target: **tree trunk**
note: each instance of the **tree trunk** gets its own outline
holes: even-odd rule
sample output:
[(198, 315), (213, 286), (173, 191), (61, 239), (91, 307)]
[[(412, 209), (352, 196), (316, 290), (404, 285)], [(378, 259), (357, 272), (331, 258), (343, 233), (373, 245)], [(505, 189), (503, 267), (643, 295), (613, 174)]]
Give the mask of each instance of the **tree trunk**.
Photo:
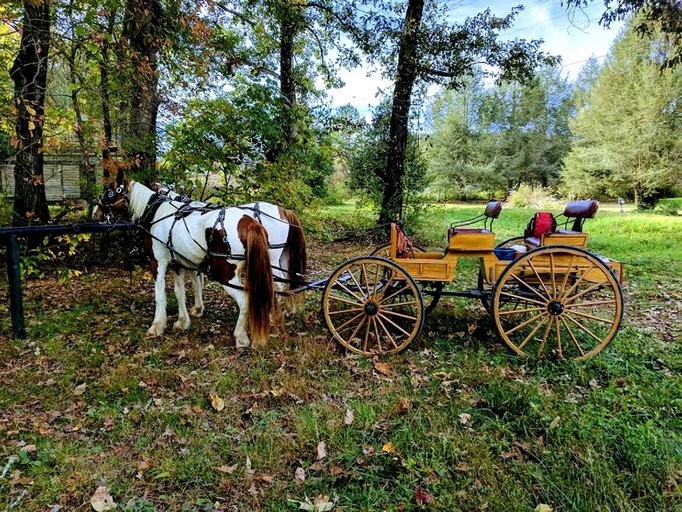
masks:
[(285, 104), (283, 114), (283, 127), (286, 144), (290, 144), (296, 140), (297, 136), (297, 126), (295, 121), (296, 95), (293, 74), (294, 45), (295, 35), (295, 26), (289, 11), (284, 11), (280, 25), (280, 91)]
[(417, 55), (419, 28), (423, 14), (424, 0), (409, 0), (404, 25), (402, 38), (399, 45), (398, 63), (396, 81), (393, 96), (389, 138), (389, 151), (384, 176), (382, 204), (379, 222), (381, 224), (392, 221), (397, 216), (402, 216), (404, 163), (409, 130), (408, 126), (412, 92), (417, 73), (418, 59)]
[(15, 183), (13, 224), (17, 226), (46, 223), (50, 220), (46, 197), (43, 168), (43, 131), (45, 95), (50, 37), (50, 9), (48, 0), (37, 1), (23, 0), (24, 16), (20, 49), (10, 70), (10, 75), (14, 83), (14, 101), (17, 112), (16, 133), (17, 152), (14, 173)]
[(129, 157), (137, 153), (143, 154), (142, 167), (136, 176), (138, 180), (149, 182), (155, 180), (156, 144), (156, 123), (159, 104), (158, 89), (158, 53), (162, 36), (160, 32), (163, 22), (162, 8), (159, 0), (127, 0), (126, 5), (126, 34), (130, 48), (131, 68), (131, 91), (128, 109), (129, 119), (123, 144)]
[[(111, 160), (111, 152), (113, 136), (109, 92), (109, 44), (106, 37), (103, 37), (101, 45), (101, 51), (102, 59), (99, 66), (100, 76), (100, 92), (102, 108), (102, 118), (104, 137), (102, 152), (102, 166), (104, 178), (109, 178), (112, 169)], [(112, 35), (115, 19), (115, 15), (110, 12), (108, 22), (108, 33)]]

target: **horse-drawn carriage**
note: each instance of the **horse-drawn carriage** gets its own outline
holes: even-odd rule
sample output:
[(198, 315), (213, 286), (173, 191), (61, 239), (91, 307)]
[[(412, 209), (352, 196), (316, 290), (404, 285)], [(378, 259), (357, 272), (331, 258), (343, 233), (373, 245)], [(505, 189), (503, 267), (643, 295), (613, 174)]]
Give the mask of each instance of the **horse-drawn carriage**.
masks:
[[(165, 197), (120, 175), (105, 188), (93, 217), (101, 219), (127, 210), (145, 232), (156, 275), (156, 315), (148, 332), (152, 337), (162, 334), (166, 326), (165, 272), (172, 267), (175, 271), (175, 292), (178, 299), (179, 317), (173, 328), (188, 329), (190, 313), (185, 306), (184, 270), (191, 270), (196, 300), (191, 316), (202, 316), (200, 272), (215, 278), (236, 301), (241, 312), (234, 332), (238, 347), (250, 345), (249, 333), (257, 344), (264, 344), (276, 305), (272, 299), (275, 293), (292, 295), (311, 289), (322, 289), (322, 312), (333, 338), (350, 351), (367, 356), (398, 353), (418, 337), (426, 316), (443, 296), (462, 296), (480, 299), (492, 315), (501, 338), (519, 355), (554, 356), (585, 360), (599, 353), (615, 336), (623, 316), (622, 264), (586, 250), (587, 234), (582, 231), (583, 221), (596, 215), (597, 201), (572, 202), (564, 209), (565, 222), (544, 232), (531, 232), (496, 246), (491, 224), (500, 214), (501, 202), (490, 202), (482, 215), (450, 225), (447, 248), (431, 253), (413, 245), (399, 221), (392, 224), (390, 242), (370, 255), (349, 260), (337, 268), (330, 277), (313, 282), (302, 282), (305, 265), (305, 248), (300, 223), (291, 212), (267, 203), (229, 208), (193, 202), (185, 203)], [(452, 282), (460, 259), (479, 260), (478, 287), (468, 291), (446, 291), (445, 286)], [(483, 227), (470, 227), (482, 220)]]
[[(426, 316), (442, 296), (462, 296), (480, 299), (491, 314), (500, 336), (511, 349), (521, 356), (552, 356), (585, 360), (599, 353), (615, 336), (623, 317), (622, 264), (586, 250), (588, 236), (582, 229), (584, 220), (595, 216), (598, 205), (597, 201), (577, 201), (568, 204), (563, 214), (563, 222), (544, 233), (526, 233), (496, 246), (491, 224), (500, 215), (501, 203), (493, 200), (482, 215), (452, 224), (448, 232), (448, 245), (443, 251), (429, 252), (412, 245), (399, 222), (391, 224), (391, 243), (377, 249), (372, 255), (348, 260), (335, 270), (327, 282), (323, 294), (322, 304), (325, 321), (336, 341), (351, 351), (363, 355), (396, 353), (406, 348), (420, 333)], [(478, 287), (468, 291), (446, 291), (443, 286), (452, 282), (460, 259), (477, 259), (479, 263)], [(468, 227), (480, 221), (484, 222), (482, 227)]]

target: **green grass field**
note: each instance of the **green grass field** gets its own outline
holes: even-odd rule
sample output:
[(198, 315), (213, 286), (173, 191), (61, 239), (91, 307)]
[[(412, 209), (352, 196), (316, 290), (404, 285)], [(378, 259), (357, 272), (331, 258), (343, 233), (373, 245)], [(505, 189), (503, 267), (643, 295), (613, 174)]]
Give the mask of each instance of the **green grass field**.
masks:
[[(154, 291), (143, 270), (93, 268), (67, 284), (52, 276), (27, 282), (24, 298), (29, 339), (12, 341), (5, 281), (0, 304), (0, 508), (25, 511), (92, 510), (90, 500), (98, 486), (105, 485), (121, 511), (300, 510), (386, 511), (508, 511), (583, 511), (674, 511), (682, 509), (682, 348), (679, 342), (682, 304), (682, 218), (603, 208), (586, 226), (591, 250), (625, 262), (626, 317), (619, 335), (600, 355), (584, 363), (526, 359), (514, 356), (498, 338), (494, 325), (479, 303), (461, 299), (445, 300), (427, 320), (420, 338), (403, 353), (377, 362), (345, 354), (331, 341), (320, 314), (320, 292), (308, 292), (265, 351), (237, 351), (234, 346), (235, 305), (215, 285), (206, 290), (207, 313), (186, 331), (151, 340), (143, 337), (153, 315)], [(310, 239), (311, 274), (323, 277), (348, 258), (369, 253), (374, 245), (367, 237), (350, 237), (352, 231), (371, 226), (371, 215), (348, 205), (320, 211), (306, 218)], [(483, 211), (479, 206), (435, 207), (413, 231), (419, 242), (430, 248), (444, 247), (448, 223)], [(494, 225), (498, 241), (521, 233), (532, 211), (506, 208)], [(472, 282), (475, 265), (464, 265), (454, 284), (464, 288)], [(169, 314), (177, 314), (174, 296), (169, 293)]]

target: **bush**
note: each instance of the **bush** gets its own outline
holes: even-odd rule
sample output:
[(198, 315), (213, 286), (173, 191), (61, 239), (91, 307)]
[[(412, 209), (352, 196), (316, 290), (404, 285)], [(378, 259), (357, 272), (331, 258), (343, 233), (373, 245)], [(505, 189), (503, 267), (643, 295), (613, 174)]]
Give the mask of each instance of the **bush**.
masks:
[(538, 187), (526, 184), (521, 184), (515, 189), (511, 191), (507, 200), (507, 204), (511, 207), (525, 208), (529, 207), (540, 208), (559, 208), (563, 207), (563, 203), (556, 197), (552, 195), (548, 188)]

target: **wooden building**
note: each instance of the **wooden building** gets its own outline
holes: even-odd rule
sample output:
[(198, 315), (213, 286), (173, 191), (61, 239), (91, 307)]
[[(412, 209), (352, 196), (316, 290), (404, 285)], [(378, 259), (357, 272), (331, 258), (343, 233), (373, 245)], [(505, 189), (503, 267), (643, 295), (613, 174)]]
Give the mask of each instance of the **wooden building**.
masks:
[[(47, 202), (60, 202), (66, 199), (81, 199), (81, 181), (79, 173), (79, 164), (82, 156), (78, 153), (61, 153), (59, 154), (45, 154), (44, 159), (44, 173)], [(0, 163), (0, 191), (7, 197), (13, 197), (15, 185), (14, 180), (14, 171), (15, 163), (13, 157), (7, 161)], [(92, 160), (90, 164), (97, 165)]]

